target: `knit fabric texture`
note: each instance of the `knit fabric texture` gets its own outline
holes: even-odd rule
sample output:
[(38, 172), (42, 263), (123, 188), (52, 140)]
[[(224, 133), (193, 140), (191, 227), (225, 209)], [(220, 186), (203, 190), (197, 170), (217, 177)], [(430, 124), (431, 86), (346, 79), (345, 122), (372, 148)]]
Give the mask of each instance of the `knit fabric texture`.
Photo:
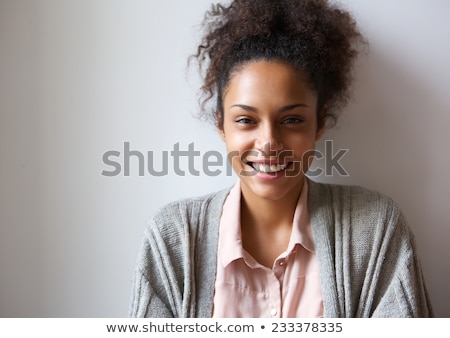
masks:
[[(385, 195), (356, 186), (322, 184), (309, 180), (308, 204), (315, 246), (319, 264), (324, 306), (324, 317), (332, 318), (347, 317), (434, 317), (417, 252), (414, 237), (399, 208), (394, 201)], [(186, 199), (168, 204), (157, 213), (145, 229), (143, 243), (137, 262), (129, 311), (129, 317), (168, 317), (192, 318), (211, 317), (212, 313), (216, 267), (219, 223), (223, 204), (230, 189), (226, 189), (203, 197)]]

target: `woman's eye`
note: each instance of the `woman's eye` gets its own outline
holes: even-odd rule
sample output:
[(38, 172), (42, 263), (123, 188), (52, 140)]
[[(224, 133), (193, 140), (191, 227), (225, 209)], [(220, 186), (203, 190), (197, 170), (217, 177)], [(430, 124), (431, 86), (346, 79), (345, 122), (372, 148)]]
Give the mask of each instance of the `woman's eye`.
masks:
[(253, 124), (254, 122), (254, 121), (248, 118), (240, 118), (235, 121), (236, 122), (240, 124)]
[(282, 121), (282, 124), (298, 124), (303, 122), (303, 119), (296, 117), (289, 117)]

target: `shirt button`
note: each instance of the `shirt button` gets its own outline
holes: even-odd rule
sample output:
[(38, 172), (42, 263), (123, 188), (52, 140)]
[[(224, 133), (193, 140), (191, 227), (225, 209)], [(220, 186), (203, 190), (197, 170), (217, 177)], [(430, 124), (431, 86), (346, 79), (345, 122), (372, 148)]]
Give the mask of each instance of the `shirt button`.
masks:
[(284, 266), (285, 265), (285, 261), (283, 260), (282, 259), (279, 263), (280, 266)]
[(272, 309), (270, 313), (271, 313), (271, 316), (276, 316), (278, 312), (277, 311), (276, 309)]

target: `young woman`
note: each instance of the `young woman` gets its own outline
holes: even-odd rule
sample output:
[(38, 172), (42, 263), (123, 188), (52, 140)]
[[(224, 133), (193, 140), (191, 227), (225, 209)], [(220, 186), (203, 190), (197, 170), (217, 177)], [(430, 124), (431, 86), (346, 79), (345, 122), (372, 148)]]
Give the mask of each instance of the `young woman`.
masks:
[(432, 313), (412, 234), (396, 204), (386, 196), (359, 187), (319, 184), (304, 176), (310, 165), (316, 142), (346, 102), (349, 95), (352, 64), (365, 43), (350, 14), (325, 0), (234, 0), (231, 4), (214, 6), (206, 15), (204, 42), (198, 47), (197, 60), (206, 66), (203, 89), (206, 95), (205, 103), (213, 99), (215, 107), (211, 115), (226, 146), (233, 168), (239, 179), (233, 187), (207, 196), (179, 201), (164, 207), (147, 227), (137, 267), (130, 316), (146, 317), (430, 317)]

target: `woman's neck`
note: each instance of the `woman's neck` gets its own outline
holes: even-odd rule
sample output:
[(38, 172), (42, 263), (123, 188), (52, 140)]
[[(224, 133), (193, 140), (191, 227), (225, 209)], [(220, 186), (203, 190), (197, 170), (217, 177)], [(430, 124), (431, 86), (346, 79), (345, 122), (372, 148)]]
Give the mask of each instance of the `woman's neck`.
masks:
[(283, 252), (287, 249), (292, 231), (293, 218), (302, 187), (301, 185), (298, 189), (294, 189), (280, 199), (276, 200), (271, 200), (250, 194), (242, 188), (241, 211), (241, 228), (243, 248), (248, 252), (261, 264), (267, 267), (271, 268), (275, 259)]
[(293, 189), (290, 191), (280, 199), (274, 200), (260, 197), (242, 188), (241, 205), (241, 222), (243, 226), (250, 226), (256, 228), (269, 230), (285, 225), (291, 226), (293, 218), (300, 194), (302, 190), (303, 184), (297, 189)]

